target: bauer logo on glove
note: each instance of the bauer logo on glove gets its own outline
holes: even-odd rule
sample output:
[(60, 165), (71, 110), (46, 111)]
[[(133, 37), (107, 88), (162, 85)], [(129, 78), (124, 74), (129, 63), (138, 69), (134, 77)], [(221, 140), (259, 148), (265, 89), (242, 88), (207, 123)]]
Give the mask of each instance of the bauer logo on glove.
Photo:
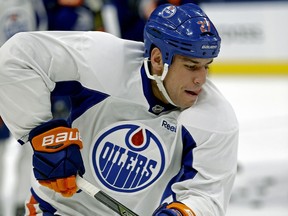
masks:
[(37, 136), (36, 136), (32, 139), (32, 143), (34, 150), (44, 152), (54, 152), (57, 148), (57, 152), (58, 151), (72, 144), (77, 144), (80, 148), (81, 150), (82, 146), (82, 142), (78, 129), (74, 128), (61, 127), (57, 127)]

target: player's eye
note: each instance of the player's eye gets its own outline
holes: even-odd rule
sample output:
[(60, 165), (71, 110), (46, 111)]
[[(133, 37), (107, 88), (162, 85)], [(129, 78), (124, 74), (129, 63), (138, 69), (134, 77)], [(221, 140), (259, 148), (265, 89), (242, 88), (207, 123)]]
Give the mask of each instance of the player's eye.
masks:
[(196, 65), (185, 65), (186, 68), (190, 70), (196, 70), (197, 69)]

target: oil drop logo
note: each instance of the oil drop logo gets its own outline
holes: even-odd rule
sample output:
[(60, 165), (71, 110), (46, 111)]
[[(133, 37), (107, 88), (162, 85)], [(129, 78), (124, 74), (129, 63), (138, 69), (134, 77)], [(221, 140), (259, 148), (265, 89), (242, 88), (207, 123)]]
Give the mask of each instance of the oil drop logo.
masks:
[(92, 163), (96, 178), (106, 187), (112, 190), (120, 192), (135, 192), (146, 188), (159, 178), (163, 172), (165, 165), (165, 156), (162, 142), (158, 135), (150, 128), (141, 124), (116, 124), (118, 125), (113, 125), (107, 128), (98, 135), (91, 152)]

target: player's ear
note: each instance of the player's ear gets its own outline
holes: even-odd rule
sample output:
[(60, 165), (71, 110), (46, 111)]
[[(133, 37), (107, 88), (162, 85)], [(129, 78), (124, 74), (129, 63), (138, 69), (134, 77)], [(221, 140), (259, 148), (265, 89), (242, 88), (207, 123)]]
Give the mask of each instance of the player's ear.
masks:
[(163, 70), (163, 65), (162, 56), (161, 52), (159, 48), (156, 47), (152, 49), (151, 54), (150, 61), (151, 59), (152, 73), (154, 74), (161, 75)]

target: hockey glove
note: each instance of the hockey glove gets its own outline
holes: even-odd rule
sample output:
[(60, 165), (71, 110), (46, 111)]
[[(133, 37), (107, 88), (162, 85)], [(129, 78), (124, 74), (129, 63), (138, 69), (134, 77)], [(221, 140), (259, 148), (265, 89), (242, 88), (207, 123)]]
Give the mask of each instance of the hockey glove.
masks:
[(82, 142), (77, 128), (70, 128), (65, 120), (54, 120), (39, 126), (32, 130), (29, 135), (29, 141), (30, 141), (34, 151), (33, 158), (33, 169), (34, 175), (41, 185), (48, 187), (66, 197), (70, 197), (77, 191), (76, 176), (78, 174), (82, 176), (85, 172), (84, 166), (80, 150), (82, 147)]
[(187, 206), (184, 204), (180, 202), (173, 202), (169, 204), (165, 203), (160, 206), (154, 211), (153, 216), (196, 216), (192, 210)]

